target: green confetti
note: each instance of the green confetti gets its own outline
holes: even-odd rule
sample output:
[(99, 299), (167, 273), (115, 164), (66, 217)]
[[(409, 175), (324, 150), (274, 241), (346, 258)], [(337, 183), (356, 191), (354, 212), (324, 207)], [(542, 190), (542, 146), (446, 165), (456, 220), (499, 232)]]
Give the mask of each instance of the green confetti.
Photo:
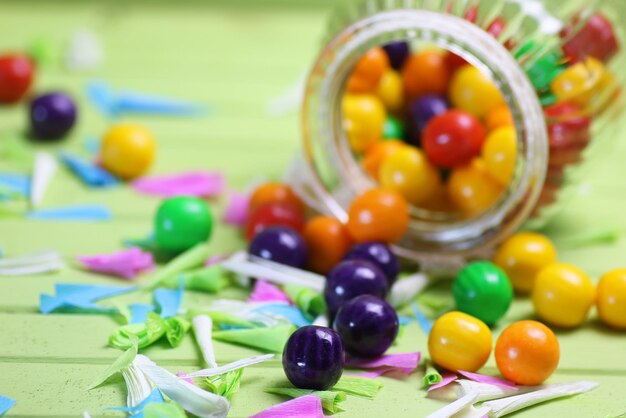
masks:
[(183, 282), (183, 287), (188, 290), (192, 290), (201, 291), (209, 293), (216, 293), (228, 286), (229, 281), (226, 277), (222, 268), (218, 265), (199, 269), (182, 273), (177, 275), (173, 275), (161, 282), (161, 286), (171, 288), (178, 288), (179, 284), (179, 278), (182, 278)]
[(27, 48), (28, 54), (38, 67), (42, 68), (47, 67), (52, 67), (60, 62), (60, 50), (57, 44), (49, 38), (41, 37), (34, 40)]
[(187, 418), (186, 414), (181, 406), (174, 402), (160, 403), (153, 402), (146, 405), (143, 410), (143, 418)]
[(322, 294), (306, 287), (295, 285), (286, 285), (283, 289), (287, 295), (296, 305), (300, 310), (313, 316), (316, 316), (326, 311), (326, 305)]
[(236, 330), (219, 331), (213, 333), (213, 339), (225, 342), (242, 345), (260, 350), (266, 352), (281, 353), (288, 338), (296, 328), (291, 325), (279, 325), (273, 327)]
[(346, 395), (345, 392), (339, 391), (318, 391), (306, 389), (292, 388), (266, 388), (265, 392), (274, 394), (287, 396), (293, 398), (301, 397), (306, 395), (313, 394), (321, 399), (323, 408), (329, 412), (334, 414), (345, 410), (338, 404), (346, 399)]
[(208, 244), (199, 244), (195, 246), (179, 255), (171, 261), (162, 269), (157, 272), (153, 277), (151, 282), (148, 286), (149, 291), (160, 285), (163, 281), (168, 280), (171, 276), (177, 277), (179, 273), (201, 266), (208, 258), (210, 254), (210, 248)]
[(331, 390), (345, 392), (370, 399), (374, 399), (383, 385), (375, 380), (367, 378), (352, 376), (343, 376)]
[(108, 378), (117, 373), (130, 366), (137, 354), (138, 350), (138, 341), (136, 336), (132, 335), (129, 337), (130, 341), (130, 347), (119, 357), (96, 379), (89, 385), (88, 389), (92, 389), (100, 385), (105, 382)]
[(144, 324), (137, 324), (125, 325), (120, 327), (112, 333), (109, 339), (109, 345), (115, 348), (122, 349), (128, 349), (132, 344), (133, 336), (137, 339), (139, 348), (144, 348), (159, 340), (166, 332), (165, 320), (153, 312), (149, 312), (147, 320)]
[(207, 377), (204, 382), (208, 390), (218, 395), (224, 396), (230, 400), (233, 394), (239, 390), (241, 380), (244, 368), (233, 370), (223, 374), (214, 376)]
[(192, 309), (187, 313), (187, 318), (190, 319), (198, 315), (207, 315), (213, 320), (213, 328), (218, 330), (222, 329), (222, 326), (236, 328), (258, 328), (257, 324), (253, 322), (232, 314), (220, 311), (212, 310)]
[(191, 323), (183, 317), (173, 317), (165, 320), (165, 335), (169, 343), (173, 347), (177, 347), (181, 342), (183, 338), (189, 330), (191, 326)]
[(424, 386), (431, 386), (440, 383), (442, 380), (442, 376), (434, 366), (430, 360), (426, 360), (426, 368), (425, 373), (423, 378), (423, 382)]

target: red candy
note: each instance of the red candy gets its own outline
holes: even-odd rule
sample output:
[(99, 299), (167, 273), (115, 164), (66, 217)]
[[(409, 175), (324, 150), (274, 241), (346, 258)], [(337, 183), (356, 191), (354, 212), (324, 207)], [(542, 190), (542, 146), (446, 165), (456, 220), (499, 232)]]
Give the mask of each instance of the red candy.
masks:
[(616, 54), (619, 49), (618, 42), (612, 26), (608, 19), (600, 13), (596, 13), (591, 16), (580, 30), (572, 35), (573, 27), (568, 27), (562, 31), (561, 36), (566, 41), (563, 47), (563, 51), (566, 57), (573, 63), (579, 62), (590, 56), (606, 63)]
[(549, 140), (551, 151), (565, 147), (585, 145), (589, 142), (591, 119), (585, 114), (580, 106), (576, 104), (567, 102), (563, 102), (545, 108), (544, 112), (548, 126)]
[(429, 159), (434, 163), (445, 168), (454, 168), (469, 163), (471, 159), (480, 153), (485, 136), (485, 130), (480, 121), (468, 113), (458, 110), (450, 110), (432, 119), (426, 127), (422, 140), (424, 149)]
[(251, 240), (257, 233), (266, 228), (272, 226), (287, 226), (299, 232), (303, 229), (305, 222), (305, 218), (303, 212), (296, 207), (287, 203), (273, 202), (264, 204), (260, 206), (250, 214), (247, 220), (245, 230), (245, 235), (246, 239)]
[(0, 57), (0, 103), (14, 103), (20, 100), (27, 92), (32, 82), (34, 69), (32, 62), (27, 56), (19, 54), (7, 54)]

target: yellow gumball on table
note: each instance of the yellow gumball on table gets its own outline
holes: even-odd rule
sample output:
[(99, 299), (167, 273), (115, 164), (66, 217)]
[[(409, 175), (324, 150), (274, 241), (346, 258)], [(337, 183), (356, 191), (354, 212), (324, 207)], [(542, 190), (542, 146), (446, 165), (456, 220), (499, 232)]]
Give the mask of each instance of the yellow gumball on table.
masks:
[(596, 304), (601, 321), (614, 328), (622, 330), (626, 330), (626, 269), (617, 269), (604, 274), (599, 281), (597, 289), (597, 299)]
[(156, 150), (156, 142), (151, 132), (139, 125), (128, 123), (120, 123), (111, 127), (105, 134), (102, 140), (101, 149), (101, 163), (104, 168), (113, 174), (125, 180), (130, 180), (138, 177), (147, 172), (153, 162)]
[(596, 290), (591, 280), (587, 274), (576, 266), (564, 263), (554, 263), (543, 268), (537, 275), (532, 294), (532, 299), (535, 312), (542, 320), (551, 325), (559, 327), (570, 328), (580, 326), (586, 319), (590, 310), (596, 299)]

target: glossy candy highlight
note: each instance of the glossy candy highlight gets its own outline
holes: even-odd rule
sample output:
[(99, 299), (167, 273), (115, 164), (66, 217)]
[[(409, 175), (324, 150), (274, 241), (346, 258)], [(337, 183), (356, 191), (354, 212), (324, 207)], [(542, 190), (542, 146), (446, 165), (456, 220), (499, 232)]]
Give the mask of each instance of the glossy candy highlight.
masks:
[(279, 263), (298, 268), (304, 268), (307, 262), (308, 252), (306, 245), (302, 237), (296, 231), (291, 228), (283, 226), (274, 226), (262, 230), (251, 241), (248, 252), (252, 255)]
[(344, 260), (364, 260), (369, 261), (377, 265), (382, 270), (386, 277), (389, 287), (395, 282), (400, 271), (400, 264), (398, 259), (387, 244), (379, 242), (368, 242), (359, 244), (353, 246), (344, 257)]
[(63, 138), (67, 135), (74, 125), (77, 117), (77, 109), (73, 99), (69, 95), (59, 92), (54, 92), (37, 96), (30, 104), (30, 130), (34, 138), (41, 140), (55, 140)]
[(174, 197), (166, 200), (160, 205), (157, 211), (154, 222), (155, 240), (159, 249), (174, 252), (183, 252), (200, 243), (207, 241), (211, 235), (213, 227), (213, 216), (206, 202), (202, 199), (191, 197)]

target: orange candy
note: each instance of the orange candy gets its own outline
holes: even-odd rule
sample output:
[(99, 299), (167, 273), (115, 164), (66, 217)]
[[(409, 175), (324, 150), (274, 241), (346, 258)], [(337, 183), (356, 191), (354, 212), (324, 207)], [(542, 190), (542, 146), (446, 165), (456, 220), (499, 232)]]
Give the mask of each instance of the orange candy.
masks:
[(406, 200), (396, 192), (382, 189), (371, 189), (353, 200), (348, 212), (349, 219), (347, 225), (348, 231), (355, 242), (379, 241), (389, 243), (399, 240), (405, 233), (408, 227), (409, 217), (409, 206)]
[(274, 182), (268, 182), (258, 187), (251, 196), (249, 206), (249, 212), (252, 213), (257, 208), (268, 203), (286, 203), (291, 205), (299, 211), (304, 211), (304, 206), (301, 200), (293, 191), (290, 186), (282, 183)]
[(497, 341), (495, 349), (495, 358), (498, 369), (505, 378), (521, 385), (538, 385), (548, 378), (558, 366), (560, 355), (560, 351), (558, 339), (550, 329), (539, 322), (530, 320), (524, 320), (512, 324), (503, 330)]
[(407, 146), (406, 143), (399, 140), (386, 140), (377, 143), (369, 148), (362, 163), (364, 169), (371, 178), (378, 180), (380, 167), (385, 159), (397, 151)]
[(486, 118), (486, 125), (489, 131), (491, 131), (504, 126), (514, 126), (513, 118), (511, 112), (509, 108), (505, 103), (496, 107), (487, 113)]
[(406, 94), (411, 100), (425, 94), (435, 94), (446, 95), (448, 86), (451, 76), (450, 70), (446, 62), (445, 54), (439, 51), (430, 50), (410, 55), (403, 68), (402, 72)]
[(488, 173), (483, 161), (476, 159), (469, 164), (458, 169), (454, 169), (448, 181), (447, 188), (449, 198), (459, 210), (467, 215), (476, 215), (484, 211), (493, 205), (498, 200), (504, 188), (494, 180)]
[(353, 243), (344, 225), (336, 218), (324, 216), (317, 216), (308, 221), (303, 231), (303, 237), (306, 243), (309, 252), (308, 261), (308, 265), (312, 270), (322, 274), (328, 273), (336, 264), (340, 262)]
[(355, 66), (348, 80), (347, 91), (351, 93), (366, 93), (375, 91), (383, 75), (390, 67), (388, 57), (382, 48), (373, 48), (361, 57)]

